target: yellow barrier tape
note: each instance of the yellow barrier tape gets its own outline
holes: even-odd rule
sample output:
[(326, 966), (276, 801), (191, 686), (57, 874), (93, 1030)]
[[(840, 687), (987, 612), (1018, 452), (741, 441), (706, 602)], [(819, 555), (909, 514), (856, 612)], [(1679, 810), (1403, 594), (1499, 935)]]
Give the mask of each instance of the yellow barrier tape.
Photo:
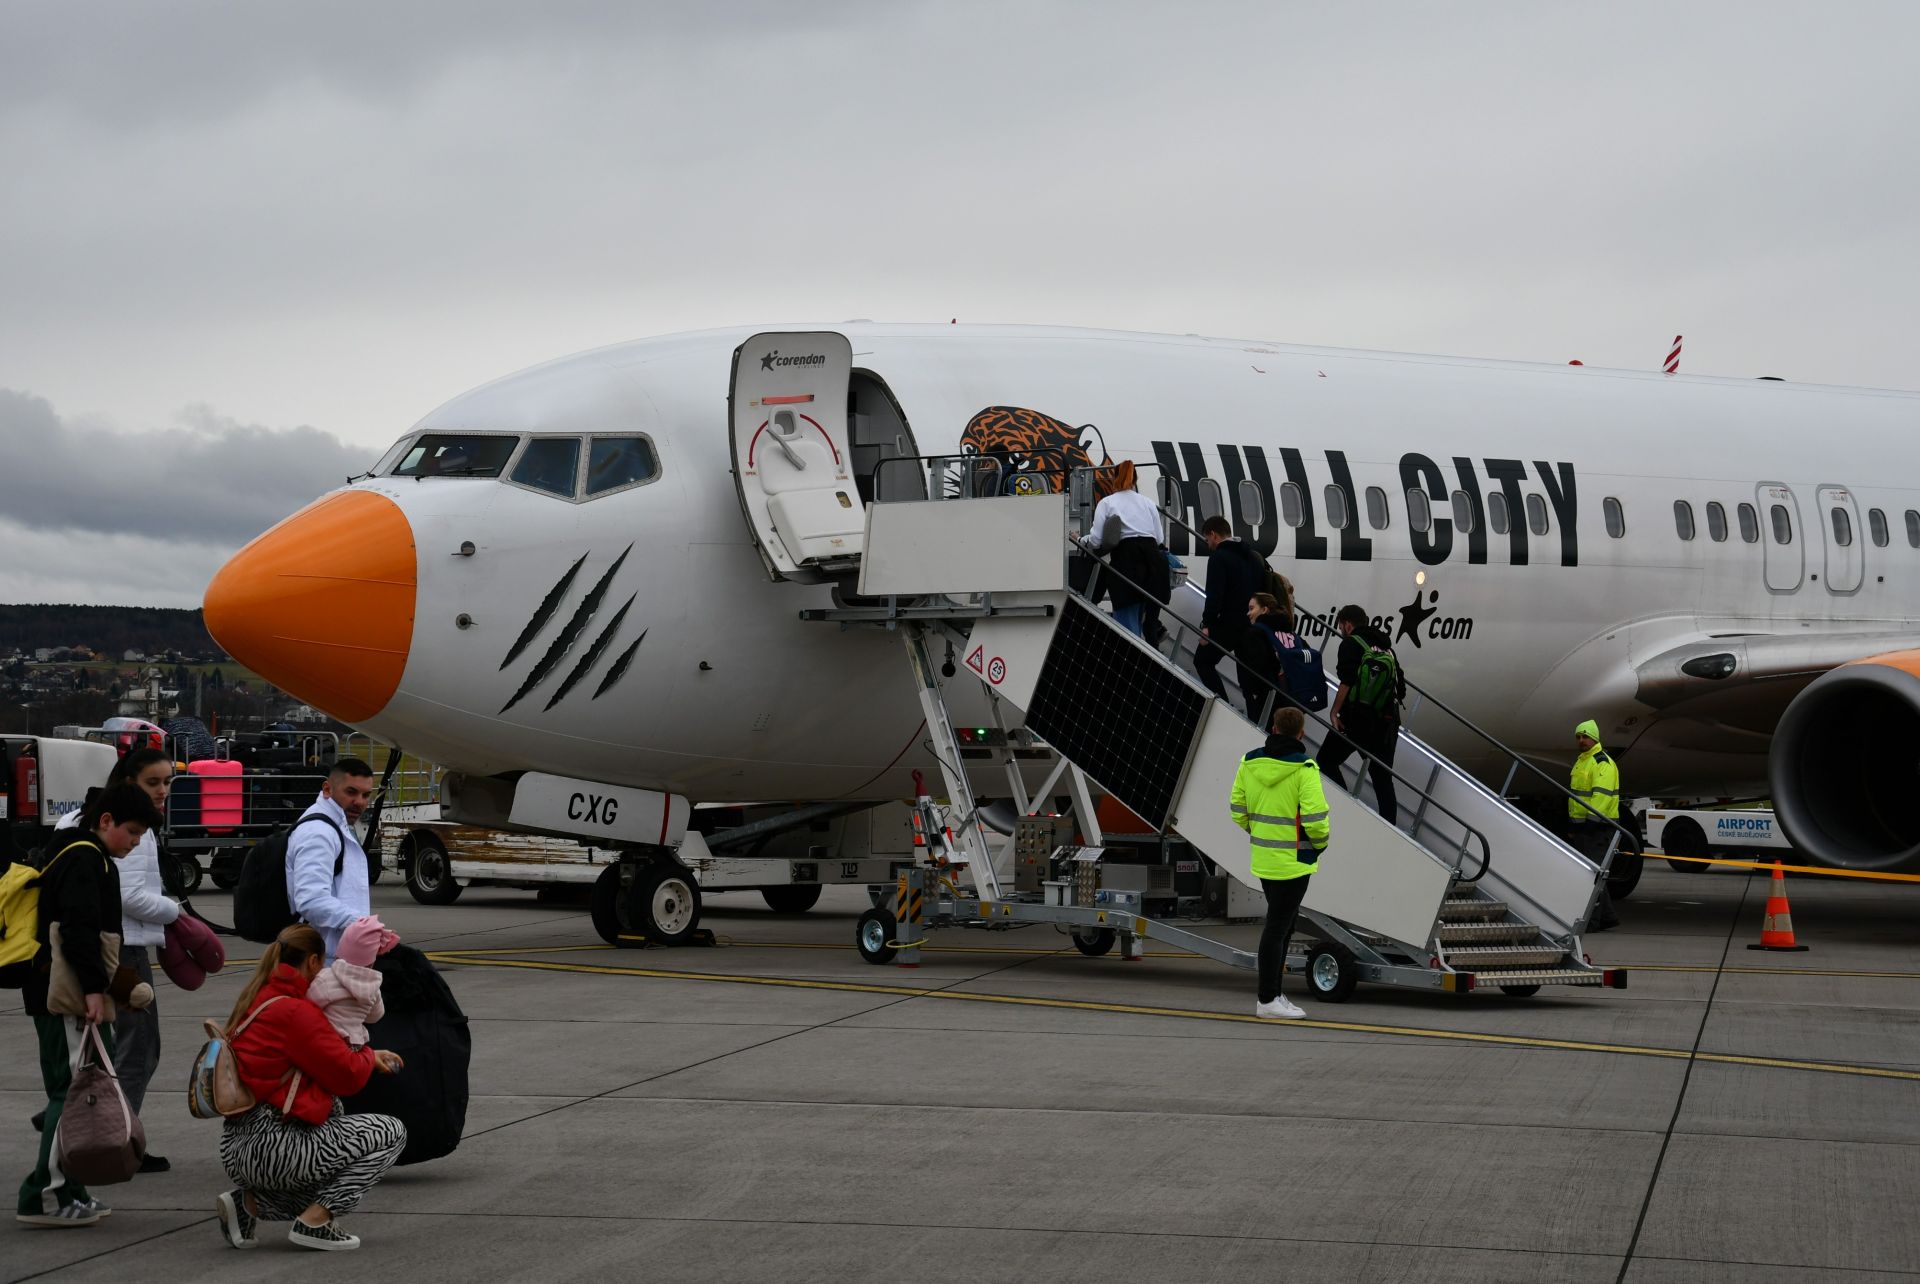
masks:
[[(1875, 881), (1920, 883), (1920, 874), (1906, 874), (1856, 870), (1841, 868), (1791, 865), (1776, 861), (1747, 861), (1714, 857), (1702, 858), (1663, 854), (1657, 855), (1658, 859), (1708, 865), (1714, 865), (1757, 870), (1771, 870), (1777, 864), (1785, 872), (1858, 878)], [(1655, 854), (1646, 852), (1648, 858), (1655, 858)]]

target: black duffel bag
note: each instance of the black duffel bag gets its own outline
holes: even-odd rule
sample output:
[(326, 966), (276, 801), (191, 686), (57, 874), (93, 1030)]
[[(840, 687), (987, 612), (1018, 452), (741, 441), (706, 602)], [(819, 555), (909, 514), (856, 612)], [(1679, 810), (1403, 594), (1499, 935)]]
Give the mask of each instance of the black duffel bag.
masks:
[(397, 1163), (405, 1165), (441, 1158), (457, 1148), (463, 1132), (468, 1101), (471, 1040), (468, 1021), (443, 978), (420, 951), (402, 943), (375, 961), (382, 978), (383, 1019), (368, 1024), (369, 1046), (399, 1053), (406, 1067), (394, 1075), (374, 1075), (362, 1092), (343, 1101), (348, 1114), (386, 1114), (398, 1119), (407, 1127), (407, 1143)]

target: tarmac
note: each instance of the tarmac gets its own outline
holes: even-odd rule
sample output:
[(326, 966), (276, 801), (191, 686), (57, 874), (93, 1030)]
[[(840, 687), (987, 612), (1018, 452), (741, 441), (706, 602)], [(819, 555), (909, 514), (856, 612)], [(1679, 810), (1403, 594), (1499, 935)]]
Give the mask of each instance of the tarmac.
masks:
[[(1652, 861), (1617, 931), (1588, 938), (1597, 962), (1632, 967), (1631, 989), (1453, 996), (1364, 987), (1341, 1006), (1308, 1001), (1304, 1023), (1254, 1021), (1251, 975), (1162, 949), (1135, 963), (1082, 957), (1049, 928), (936, 933), (918, 970), (865, 965), (851, 946), (862, 890), (834, 889), (807, 915), (775, 916), (752, 894), (709, 897), (704, 922), (723, 942), (713, 949), (613, 950), (598, 942), (582, 909), (511, 890), (471, 889), (454, 907), (417, 906), (390, 877), (373, 890), (377, 910), (411, 942), (433, 953), (472, 1020), (474, 1063), (466, 1140), (449, 1158), (393, 1171), (345, 1224), (365, 1241), (358, 1254), (307, 1254), (269, 1224), (253, 1253), (227, 1249), (214, 1224), (218, 1125), (190, 1118), (180, 1089), (205, 1016), (223, 1017), (248, 968), (233, 966), (195, 993), (162, 989), (165, 1053), (144, 1113), (149, 1139), (174, 1170), (99, 1191), (116, 1212), (92, 1229), (0, 1228), (0, 1280), (258, 1280), (264, 1276), (414, 1280), (1116, 1280), (1785, 1282), (1920, 1279), (1920, 887), (1798, 876), (1788, 882), (1803, 953), (1754, 953), (1767, 880), (1740, 872), (1678, 873)], [(0, 1061), (0, 1173), (25, 1175), (35, 1140), (26, 1119), (44, 1101), (17, 992), (0, 992), (10, 1034)], [(194, 899), (209, 919), (227, 921), (227, 895), (209, 890)]]

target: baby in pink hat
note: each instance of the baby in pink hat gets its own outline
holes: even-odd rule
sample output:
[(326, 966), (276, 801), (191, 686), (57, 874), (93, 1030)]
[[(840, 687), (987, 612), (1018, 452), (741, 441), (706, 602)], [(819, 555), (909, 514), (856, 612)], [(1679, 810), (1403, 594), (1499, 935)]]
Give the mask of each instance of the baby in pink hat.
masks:
[(373, 966), (375, 959), (400, 943), (398, 935), (385, 927), (376, 915), (358, 919), (343, 931), (334, 962), (318, 973), (311, 982), (306, 997), (322, 1009), (328, 1020), (352, 1048), (359, 1049), (368, 1044), (367, 1022), (376, 1022), (385, 1014), (381, 994), (382, 976)]

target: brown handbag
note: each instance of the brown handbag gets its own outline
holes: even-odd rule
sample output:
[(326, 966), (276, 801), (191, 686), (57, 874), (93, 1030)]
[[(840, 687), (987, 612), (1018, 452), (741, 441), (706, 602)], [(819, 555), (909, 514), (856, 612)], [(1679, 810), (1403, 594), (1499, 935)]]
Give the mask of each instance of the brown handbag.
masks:
[(137, 1173), (147, 1151), (143, 1126), (125, 1096), (96, 1024), (87, 1023), (84, 1030), (80, 1062), (67, 1091), (66, 1102), (57, 1123), (56, 1142), (60, 1170), (67, 1180), (85, 1185), (107, 1185), (129, 1181)]
[[(49, 923), (50, 970), (47, 1006), (51, 1014), (75, 1017), (85, 1017), (85, 992), (70, 965), (66, 962), (61, 943), (61, 924)], [(119, 970), (122, 939), (120, 933), (100, 932), (100, 944), (103, 967), (110, 978)], [(103, 1021), (110, 1024), (117, 1019), (117, 1008), (111, 996), (103, 993)]]

